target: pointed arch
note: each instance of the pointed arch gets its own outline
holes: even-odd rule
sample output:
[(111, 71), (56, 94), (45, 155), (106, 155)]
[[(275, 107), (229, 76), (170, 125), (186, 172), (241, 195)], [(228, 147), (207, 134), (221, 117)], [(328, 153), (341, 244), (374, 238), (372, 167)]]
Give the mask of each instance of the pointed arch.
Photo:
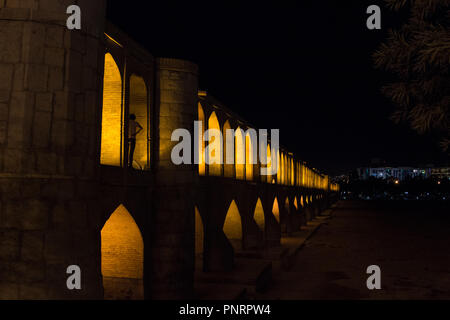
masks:
[(272, 208), (272, 213), (279, 224), (280, 220), (280, 213), (278, 201), (276, 196), (275, 198), (274, 201)]
[[(269, 143), (267, 146), (267, 163), (266, 167), (267, 169), (267, 173), (270, 173), (272, 169), (271, 152), (271, 148)], [(267, 174), (266, 177), (265, 181), (268, 183), (271, 183), (272, 181), (272, 175)]]
[(281, 152), (278, 148), (277, 153), (277, 164), (278, 162), (277, 171), (277, 184), (282, 184), (282, 161)]
[(245, 140), (243, 134), (243, 130), (238, 127), (236, 130), (235, 135), (235, 159), (236, 179), (244, 180), (245, 176)]
[(295, 185), (295, 171), (296, 173), (295, 167), (295, 163), (293, 158), (291, 158), (291, 185)]
[(105, 299), (143, 299), (143, 278), (144, 246), (143, 239), (140, 231), (134, 219), (124, 206), (120, 205), (112, 214), (103, 227), (101, 231), (101, 270), (103, 277), (103, 282), (105, 293)]
[(304, 207), (304, 203), (303, 194), (300, 198), (300, 204), (303, 208)]
[(253, 217), (255, 221), (260, 229), (260, 230), (264, 232), (265, 228), (265, 220), (264, 211), (260, 197), (259, 199), (258, 197), (257, 202), (255, 208)]
[(149, 169), (149, 154), (150, 148), (149, 143), (149, 134), (148, 130), (149, 126), (148, 109), (148, 102), (147, 87), (143, 78), (133, 74), (130, 78), (130, 95), (129, 110), (130, 114), (135, 114), (136, 120), (143, 128), (141, 132), (136, 137), (136, 143), (133, 160), (133, 167), (137, 169)]
[(245, 139), (246, 150), (245, 148), (246, 165), (245, 169), (246, 175), (246, 180), (250, 180), (249, 181), (253, 180), (253, 169), (255, 153), (254, 152), (255, 142), (250, 132), (251, 129), (249, 129), (246, 134)]
[(207, 152), (206, 156), (209, 158), (208, 165), (208, 175), (217, 176), (221, 176), (222, 174), (223, 153), (222, 136), (221, 130), (217, 116), (214, 110), (210, 116), (208, 120), (208, 130), (209, 134), (208, 139), (208, 145), (206, 148)]
[(105, 58), (104, 70), (103, 93), (102, 119), (101, 142), (101, 150), (100, 163), (104, 165), (121, 166), (122, 162), (122, 116), (122, 79), (121, 74), (114, 59), (110, 53), (106, 53)]
[(198, 121), (201, 122), (201, 132), (199, 132), (198, 139), (199, 139), (198, 144), (198, 163), (199, 161), (198, 167), (199, 175), (205, 175), (206, 171), (205, 157), (204, 153), (205, 147), (205, 142), (203, 138), (204, 134), (205, 126), (205, 117), (203, 109), (200, 102), (198, 104)]
[(295, 195), (294, 202), (295, 203), (293, 203), (296, 209), (298, 210), (298, 205), (297, 198)]
[(235, 247), (239, 244), (242, 239), (242, 225), (240, 213), (237, 206), (235, 201), (233, 199), (228, 208), (225, 220), (223, 227), (223, 231), (226, 236)]
[(195, 256), (197, 257), (202, 256), (204, 249), (204, 227), (202, 219), (199, 210), (197, 206), (195, 206)]

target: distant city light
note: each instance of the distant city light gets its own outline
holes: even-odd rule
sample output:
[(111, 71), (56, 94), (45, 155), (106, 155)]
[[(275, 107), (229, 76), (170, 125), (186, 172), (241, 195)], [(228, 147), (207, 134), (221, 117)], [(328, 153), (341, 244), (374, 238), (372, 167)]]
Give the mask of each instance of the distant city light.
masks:
[(399, 184), (399, 180), (395, 180), (395, 184)]

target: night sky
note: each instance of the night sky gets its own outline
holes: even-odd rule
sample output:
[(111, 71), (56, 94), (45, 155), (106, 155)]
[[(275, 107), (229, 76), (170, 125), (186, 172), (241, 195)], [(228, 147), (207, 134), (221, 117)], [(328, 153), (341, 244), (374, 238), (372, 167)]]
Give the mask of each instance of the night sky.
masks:
[[(200, 88), (207, 91), (258, 128), (279, 128), (281, 143), (311, 165), (330, 174), (340, 173), (369, 163), (372, 158), (380, 158), (393, 165), (445, 164), (447, 159), (431, 136), (420, 136), (404, 125), (396, 125), (388, 119), (394, 105), (380, 93), (381, 86), (391, 79), (390, 75), (374, 69), (371, 56), (385, 37), (388, 29), (400, 25), (401, 17), (390, 12), (381, 1), (360, 1), (281, 1), (259, 2), (241, 1), (209, 1), (208, 5), (189, 1), (180, 2), (156, 1), (108, 1), (108, 19), (133, 38), (153, 55), (186, 59), (197, 63), (200, 68)], [(371, 4), (379, 4), (382, 10), (382, 30), (373, 31), (366, 29), (366, 9)]]

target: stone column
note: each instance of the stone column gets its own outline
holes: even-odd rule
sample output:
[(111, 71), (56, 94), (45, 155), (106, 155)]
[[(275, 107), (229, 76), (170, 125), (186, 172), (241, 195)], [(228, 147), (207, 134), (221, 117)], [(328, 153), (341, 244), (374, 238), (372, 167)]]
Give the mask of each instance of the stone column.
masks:
[(157, 61), (156, 88), (156, 107), (158, 111), (157, 135), (156, 184), (156, 199), (147, 230), (151, 230), (150, 240), (145, 245), (145, 260), (150, 262), (146, 264), (145, 278), (146, 298), (159, 299), (178, 299), (192, 297), (193, 291), (194, 257), (194, 243), (195, 217), (193, 200), (194, 196), (193, 185), (197, 183), (197, 171), (193, 164), (175, 165), (171, 160), (172, 148), (179, 142), (171, 142), (172, 131), (179, 128), (187, 129), (191, 134), (191, 143), (193, 147), (194, 135), (194, 121), (197, 117), (198, 85), (198, 67), (192, 63), (180, 60), (161, 58)]
[[(105, 0), (51, 1), (45, 0), (0, 1), (0, 299), (59, 299), (102, 298), (98, 218), (96, 209), (97, 173), (99, 166), (99, 132), (103, 59), (102, 43), (105, 11)], [(68, 30), (66, 26), (66, 8), (76, 2), (82, 9), (82, 30)], [(81, 269), (81, 290), (68, 290), (66, 269), (70, 265), (78, 265)]]

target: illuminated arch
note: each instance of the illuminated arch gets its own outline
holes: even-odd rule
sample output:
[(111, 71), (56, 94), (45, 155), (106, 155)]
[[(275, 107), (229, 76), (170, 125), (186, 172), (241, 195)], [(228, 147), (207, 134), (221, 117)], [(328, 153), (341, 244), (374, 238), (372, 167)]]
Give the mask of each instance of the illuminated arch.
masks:
[(277, 165), (278, 163), (277, 170), (277, 182), (278, 184), (282, 184), (282, 159), (280, 150), (277, 150), (277, 160), (278, 158)]
[(105, 56), (103, 92), (102, 120), (101, 141), (101, 152), (100, 161), (102, 165), (121, 166), (122, 124), (122, 81), (121, 74), (111, 54), (107, 53)]
[(286, 159), (286, 184), (289, 185), (290, 185), (291, 174), (290, 159), (290, 158), (287, 154)]
[(255, 156), (253, 148), (254, 148), (254, 142), (250, 134), (248, 133), (247, 133), (245, 138), (246, 146), (245, 154), (246, 158), (246, 165), (245, 169), (246, 175), (246, 180), (253, 180), (253, 172), (254, 156)]
[(148, 157), (150, 149), (148, 144), (149, 140), (149, 136), (148, 125), (149, 121), (148, 114), (148, 103), (147, 88), (144, 79), (135, 75), (131, 75), (130, 80), (130, 97), (129, 114), (136, 114), (136, 120), (143, 128), (141, 132), (136, 137), (136, 145), (133, 160), (133, 167), (137, 169), (148, 169), (149, 167)]
[(291, 177), (290, 184), (293, 185), (295, 184), (295, 172), (294, 161), (292, 157), (290, 161), (291, 169)]
[(195, 206), (195, 256), (202, 256), (204, 247), (203, 245), (204, 241), (204, 228), (201, 216), (197, 206)]
[(298, 205), (297, 198), (295, 195), (294, 202), (295, 203), (293, 203), (296, 209), (298, 209)]
[(272, 209), (272, 212), (274, 216), (278, 223), (280, 222), (280, 216), (279, 218), (280, 214), (279, 207), (277, 198), (275, 197)]
[(304, 203), (303, 194), (300, 198), (300, 204), (303, 208), (304, 207)]
[(101, 231), (101, 268), (105, 293), (105, 299), (143, 299), (143, 278), (144, 246), (143, 239), (140, 231), (133, 218), (124, 206), (120, 205), (112, 214), (103, 227)]
[[(208, 141), (207, 154), (209, 158), (208, 175), (217, 176), (222, 176), (222, 167), (221, 163), (223, 163), (222, 138), (210, 134)], [(221, 133), (221, 130), (217, 116), (215, 112), (212, 113), (208, 120), (208, 130), (214, 129)]]
[[(272, 169), (271, 153), (271, 149), (270, 144), (268, 144), (267, 149), (267, 163), (266, 167), (267, 169), (267, 173), (270, 173)], [(265, 181), (268, 183), (271, 183), (272, 181), (272, 175), (267, 174)]]
[(261, 231), (264, 231), (265, 229), (265, 220), (263, 207), (260, 199), (258, 198), (255, 208), (254, 212), (254, 216), (253, 216), (255, 221), (259, 227)]
[(204, 154), (205, 146), (205, 142), (203, 138), (204, 133), (205, 129), (205, 118), (202, 106), (201, 105), (199, 101), (198, 106), (198, 121), (201, 122), (201, 126), (202, 128), (198, 138), (199, 139), (198, 144), (199, 148), (198, 153), (198, 160), (199, 164), (198, 165), (199, 175), (205, 175), (206, 167)]
[(233, 246), (239, 246), (240, 240), (242, 240), (242, 228), (241, 217), (237, 206), (234, 200), (233, 200), (230, 205), (228, 209), (223, 227), (223, 231), (230, 242), (232, 242)]
[(234, 177), (235, 171), (234, 166), (235, 165), (231, 163), (227, 163), (227, 157), (231, 157), (232, 158), (234, 164), (234, 151), (230, 152), (232, 154), (228, 155), (227, 152), (227, 148), (232, 146), (234, 143), (232, 139), (229, 147), (226, 138), (227, 130), (231, 130), (231, 126), (228, 120), (224, 123), (223, 128), (223, 136), (224, 142), (223, 147), (224, 153), (223, 151), (224, 175), (226, 177), (230, 177), (230, 178)]
[(235, 163), (236, 175), (236, 179), (241, 179), (242, 181), (245, 177), (245, 141), (243, 136), (243, 132), (239, 127), (236, 129), (235, 136)]

